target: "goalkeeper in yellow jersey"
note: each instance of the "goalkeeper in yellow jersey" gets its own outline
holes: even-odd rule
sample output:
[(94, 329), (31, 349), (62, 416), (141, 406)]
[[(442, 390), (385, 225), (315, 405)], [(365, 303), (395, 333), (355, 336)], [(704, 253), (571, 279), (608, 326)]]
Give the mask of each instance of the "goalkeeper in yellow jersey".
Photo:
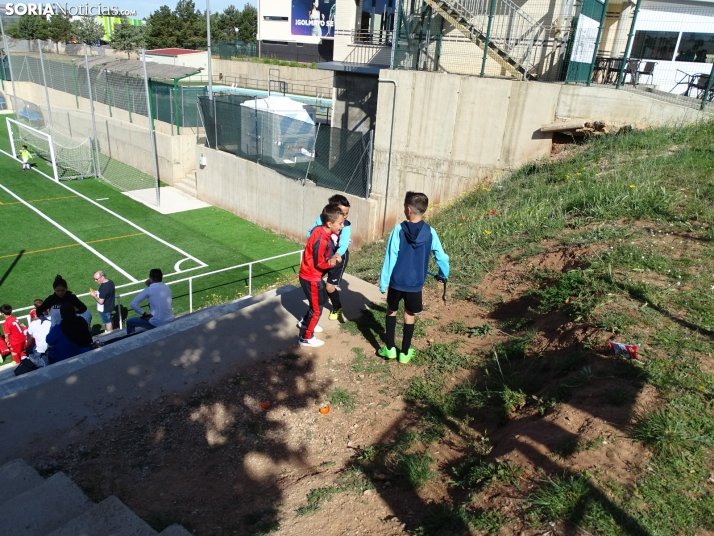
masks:
[(22, 162), (22, 170), (28, 170), (32, 168), (29, 162), (32, 157), (26, 145), (22, 145), (20, 153), (20, 158)]

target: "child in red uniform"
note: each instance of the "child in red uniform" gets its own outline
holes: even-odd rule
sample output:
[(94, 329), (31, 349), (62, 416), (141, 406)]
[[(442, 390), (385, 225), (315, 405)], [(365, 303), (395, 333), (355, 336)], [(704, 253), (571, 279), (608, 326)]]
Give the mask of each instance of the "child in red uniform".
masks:
[(26, 334), (16, 317), (12, 316), (12, 306), (5, 304), (0, 307), (0, 312), (4, 316), (3, 330), (5, 337), (6, 344), (10, 348), (14, 362), (19, 364), (21, 359), (26, 356), (24, 352), (26, 344)]
[(314, 335), (314, 331), (321, 331), (317, 326), (323, 307), (327, 300), (326, 286), (323, 277), (325, 273), (335, 266), (337, 261), (334, 255), (336, 247), (330, 235), (339, 235), (344, 225), (345, 218), (339, 206), (330, 204), (324, 207), (321, 216), (322, 225), (314, 228), (311, 233), (303, 253), (299, 274), (300, 284), (308, 300), (308, 310), (299, 323), (300, 330), (299, 343), (302, 346), (316, 347), (324, 345), (324, 341), (317, 339)]

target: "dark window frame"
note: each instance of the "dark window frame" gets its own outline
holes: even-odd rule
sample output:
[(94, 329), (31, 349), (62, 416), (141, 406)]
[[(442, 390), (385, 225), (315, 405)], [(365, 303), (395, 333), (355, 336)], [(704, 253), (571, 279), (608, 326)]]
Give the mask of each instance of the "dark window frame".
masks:
[[(636, 30), (631, 51), (630, 57), (635, 58), (665, 61), (671, 61), (674, 59), (680, 32)], [(645, 52), (648, 48), (653, 51), (646, 55)], [(665, 40), (669, 40), (668, 44)]]

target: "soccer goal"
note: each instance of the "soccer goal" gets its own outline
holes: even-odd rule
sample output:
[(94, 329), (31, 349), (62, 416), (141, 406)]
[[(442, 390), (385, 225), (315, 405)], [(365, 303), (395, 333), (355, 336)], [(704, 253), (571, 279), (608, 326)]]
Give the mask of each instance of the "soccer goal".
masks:
[(45, 126), (38, 129), (10, 118), (6, 118), (7, 129), (12, 149), (14, 155), (18, 155), (22, 146), (26, 145), (31, 153), (48, 162), (52, 167), (54, 180), (61, 180), (80, 179), (95, 176), (95, 165), (92, 150), (92, 138), (77, 139), (66, 135), (49, 126)]

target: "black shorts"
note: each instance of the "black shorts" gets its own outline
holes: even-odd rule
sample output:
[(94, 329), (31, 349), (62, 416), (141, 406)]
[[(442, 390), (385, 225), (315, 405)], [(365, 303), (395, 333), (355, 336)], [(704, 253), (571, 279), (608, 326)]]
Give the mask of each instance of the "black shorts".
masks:
[(339, 286), (349, 260), (349, 251), (346, 251), (342, 258), (342, 262), (331, 268), (327, 273), (326, 282), (334, 286)]
[(414, 292), (406, 292), (395, 290), (390, 287), (389, 286), (387, 294), (387, 304), (390, 311), (398, 311), (400, 300), (404, 299), (404, 304), (405, 310), (412, 314), (416, 315), (422, 313), (423, 309), (422, 300), (422, 291)]

